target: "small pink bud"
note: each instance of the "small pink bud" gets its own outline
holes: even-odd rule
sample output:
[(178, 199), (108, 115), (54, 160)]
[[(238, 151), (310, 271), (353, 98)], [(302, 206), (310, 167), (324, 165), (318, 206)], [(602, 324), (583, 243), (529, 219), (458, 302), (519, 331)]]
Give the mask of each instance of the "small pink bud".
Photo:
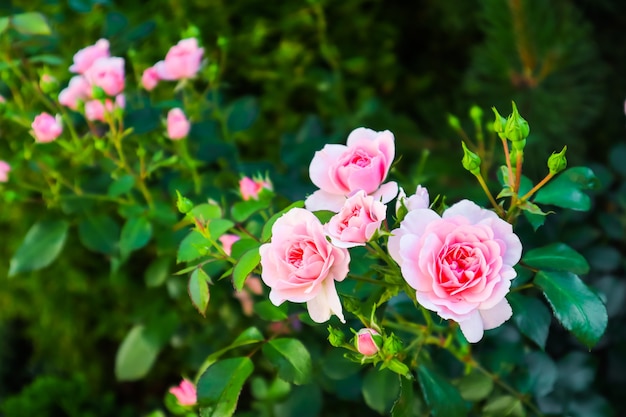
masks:
[(376, 330), (369, 328), (362, 328), (357, 334), (355, 342), (358, 351), (365, 356), (372, 356), (378, 354), (379, 348), (375, 341), (373, 336), (380, 335)]
[(193, 383), (186, 379), (183, 379), (178, 386), (170, 388), (169, 392), (174, 395), (177, 399), (178, 403), (183, 406), (191, 406), (196, 404), (197, 400), (197, 396), (196, 389)]
[(31, 126), (33, 130), (31, 132), (37, 142), (42, 143), (46, 143), (54, 141), (63, 131), (60, 115), (54, 116), (44, 112), (37, 116), (35, 118)]
[(141, 81), (142, 85), (146, 90), (150, 91), (154, 89), (157, 85), (159, 81), (159, 77), (157, 72), (154, 67), (150, 67), (143, 71)]
[(11, 170), (10, 166), (7, 162), (0, 160), (0, 182), (4, 182), (3, 183), (8, 181), (8, 175)]
[(185, 138), (188, 134), (191, 126), (189, 121), (182, 110), (179, 108), (173, 108), (168, 112), (167, 119), (167, 127), (168, 137), (172, 140), (179, 140)]
[(264, 189), (272, 190), (271, 184), (267, 181), (260, 179), (254, 180), (248, 177), (244, 177), (239, 181), (240, 192), (243, 200), (249, 200), (251, 199), (258, 200), (260, 192)]

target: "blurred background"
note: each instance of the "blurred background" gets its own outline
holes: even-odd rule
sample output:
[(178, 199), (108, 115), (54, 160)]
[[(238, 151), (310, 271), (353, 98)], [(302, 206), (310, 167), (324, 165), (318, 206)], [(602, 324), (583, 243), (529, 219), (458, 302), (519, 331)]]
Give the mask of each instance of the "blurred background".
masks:
[[(468, 0), (464, 1), (324, 0), (270, 2), (259, 0), (68, 0), (1, 0), (0, 17), (35, 10), (47, 16), (54, 34), (19, 45), (1, 44), (28, 55), (30, 50), (58, 57), (48, 68), (66, 83), (73, 53), (103, 37), (110, 40), (112, 54), (127, 57), (128, 84), (138, 83), (137, 74), (160, 59), (191, 25), (197, 27), (209, 62), (220, 54), (223, 96), (244, 107), (254, 122), (236, 136), (235, 145), (207, 150), (216, 181), (215, 197), (236, 186), (238, 173), (268, 172), (279, 195), (298, 200), (313, 190), (306, 171), (313, 153), (329, 142), (342, 143), (352, 129), (361, 126), (394, 132), (399, 160), (392, 175), (409, 191), (424, 183), (432, 195), (445, 194), (450, 202), (463, 198), (485, 200), (471, 176), (460, 166), (462, 135), (448, 124), (449, 115), (455, 115), (469, 136), (474, 137), (476, 127), (468, 112), (474, 104), (484, 109), (483, 128), (492, 118), (490, 107), (495, 106), (506, 117), (513, 99), (532, 128), (526, 150), (525, 173), (536, 181), (544, 177), (547, 156), (567, 145), (569, 166), (589, 165), (602, 183), (593, 193), (593, 209), (588, 213), (566, 213), (551, 217), (535, 236), (526, 224), (518, 225), (527, 242), (562, 241), (586, 255), (593, 269), (584, 279), (606, 299), (609, 315), (608, 333), (590, 352), (553, 322), (545, 351), (554, 359), (554, 387), (537, 400), (546, 415), (591, 417), (626, 415), (626, 310), (626, 211), (626, 140), (624, 105), (626, 89), (626, 2), (619, 0)], [(205, 320), (190, 305), (184, 282), (168, 276), (158, 286), (144, 280), (144, 273), (154, 258), (159, 242), (134, 256), (126, 266), (113, 274), (106, 256), (88, 251), (71, 235), (61, 258), (44, 271), (7, 278), (9, 261), (31, 224), (47, 210), (43, 205), (31, 204), (27, 210), (4, 201), (0, 202), (0, 416), (140, 416), (162, 407), (164, 393), (185, 373), (190, 375), (207, 354), (228, 342), (215, 322), (234, 330), (254, 320), (243, 315), (236, 299), (225, 293), (214, 294)], [(296, 391), (267, 408), (256, 393), (245, 391), (240, 400), (242, 415), (327, 416), (377, 415), (362, 404), (358, 377), (343, 381), (322, 374), (312, 392)], [(146, 377), (134, 382), (116, 382), (113, 370), (117, 350), (131, 325), (142, 320), (158, 320), (162, 328), (176, 328)], [(22, 132), (0, 115), (0, 149), (5, 153)], [(324, 326), (309, 334), (312, 353), (328, 361)], [(518, 338), (507, 339), (506, 325), (497, 340), (511, 344), (507, 360), (515, 364), (527, 348)], [(208, 134), (218, 129), (209, 122), (193, 128)], [(0, 94), (10, 96), (5, 84), (0, 81)], [(489, 355), (489, 340), (480, 349)]]

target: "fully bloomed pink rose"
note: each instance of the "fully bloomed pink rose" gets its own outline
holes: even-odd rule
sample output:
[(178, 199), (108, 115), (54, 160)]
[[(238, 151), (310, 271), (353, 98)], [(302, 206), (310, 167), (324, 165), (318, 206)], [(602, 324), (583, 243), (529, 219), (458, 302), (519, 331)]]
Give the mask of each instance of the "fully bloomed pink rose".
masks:
[(251, 199), (258, 200), (260, 192), (264, 189), (272, 190), (272, 186), (270, 182), (262, 179), (252, 179), (248, 177), (243, 177), (239, 182), (239, 187), (242, 199), (247, 201)]
[(10, 166), (7, 162), (0, 160), (0, 182), (4, 183), (8, 181), (8, 175), (11, 170)]
[(192, 382), (186, 379), (183, 379), (178, 386), (170, 388), (169, 392), (175, 396), (179, 404), (183, 406), (191, 406), (196, 404), (197, 400), (197, 395), (196, 388)]
[(388, 202), (397, 195), (398, 188), (395, 182), (383, 183), (388, 173), (394, 158), (395, 152), (394, 135), (389, 131), (378, 132), (365, 128), (357, 128), (348, 135), (347, 145), (330, 144), (325, 146), (322, 150), (316, 152), (309, 168), (310, 180), (320, 188), (306, 199), (305, 204), (307, 209), (312, 211), (323, 210), (339, 211), (343, 205), (346, 197), (359, 190), (363, 191), (384, 203)]
[(101, 58), (98, 58), (85, 73), (86, 80), (90, 83), (91, 87), (96, 86), (102, 88), (107, 95), (111, 96), (115, 96), (123, 92), (125, 85), (125, 78), (124, 59), (117, 57), (105, 57)]
[(344, 323), (341, 303), (335, 287), (335, 281), (343, 281), (347, 274), (350, 258), (347, 249), (337, 248), (327, 241), (321, 222), (309, 211), (299, 208), (293, 208), (279, 218), (272, 227), (272, 238), (270, 243), (263, 244), (260, 248), (262, 271), (262, 279), (271, 289), (269, 296), (271, 302), (278, 306), (285, 301), (298, 302), (306, 302), (312, 320), (319, 323), (326, 322), (334, 313)]
[(31, 125), (32, 129), (32, 134), (37, 142), (42, 143), (46, 143), (54, 141), (55, 139), (59, 137), (63, 130), (60, 115), (54, 116), (44, 112), (35, 117), (35, 118)]
[(159, 79), (166, 80), (176, 80), (193, 78), (200, 68), (204, 50), (198, 46), (197, 38), (190, 38), (179, 41), (177, 45), (171, 47), (166, 55), (165, 59), (156, 63), (154, 66), (158, 75)]
[(416, 209), (409, 212), (401, 223), (400, 228), (393, 230), (388, 243), (389, 253), (400, 266), (404, 278), (410, 286), (416, 290), (417, 301), (426, 308), (435, 312), (444, 319), (451, 319), (458, 322), (467, 340), (472, 343), (480, 341), (484, 331), (497, 327), (510, 318), (513, 312), (505, 297), (509, 290), (511, 280), (517, 275), (513, 267), (521, 258), (522, 248), (520, 240), (513, 231), (511, 225), (498, 217), (494, 212), (481, 208), (471, 201), (463, 200), (448, 208), (441, 217), (430, 209)]
[(89, 82), (82, 76), (78, 75), (73, 77), (70, 81), (68, 86), (60, 92), (58, 97), (59, 103), (74, 110), (78, 109), (79, 101), (84, 101), (92, 96), (91, 94)]
[(167, 119), (167, 127), (168, 137), (173, 140), (177, 140), (185, 138), (188, 135), (191, 125), (184, 113), (180, 108), (173, 108), (168, 112)]
[(386, 217), (386, 206), (372, 196), (368, 196), (362, 189), (345, 201), (344, 205), (338, 213), (332, 217), (324, 227), (324, 229), (330, 238), (332, 243), (337, 247), (348, 248), (356, 246), (362, 246), (371, 239), (374, 234), (380, 227), (381, 223)]
[(157, 72), (154, 67), (150, 67), (143, 71), (141, 81), (142, 85), (146, 90), (150, 91), (156, 87), (159, 81), (159, 77)]
[(76, 53), (73, 58), (73, 65), (70, 66), (69, 70), (74, 73), (83, 74), (88, 70), (97, 59), (110, 56), (108, 39), (99, 39), (94, 45), (83, 48)]

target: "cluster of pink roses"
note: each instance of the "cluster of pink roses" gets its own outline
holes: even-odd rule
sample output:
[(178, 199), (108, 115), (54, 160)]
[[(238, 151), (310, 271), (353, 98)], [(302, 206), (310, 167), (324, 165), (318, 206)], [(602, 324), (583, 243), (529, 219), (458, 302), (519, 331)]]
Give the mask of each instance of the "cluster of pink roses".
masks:
[(201, 66), (204, 50), (198, 44), (197, 39), (193, 38), (188, 38), (180, 41), (169, 49), (164, 60), (158, 62), (153, 66), (146, 69), (142, 75), (142, 84), (145, 89), (149, 91), (155, 88), (160, 80), (165, 80), (169, 81), (194, 78)]
[[(334, 282), (344, 280), (349, 272), (350, 254), (346, 248), (365, 244), (376, 235), (386, 217), (387, 203), (397, 196), (396, 211), (403, 206), (408, 212), (397, 229), (392, 230), (388, 242), (388, 252), (400, 267), (403, 278), (416, 292), (416, 299), (423, 306), (444, 318), (458, 322), (468, 341), (477, 343), (485, 330), (497, 327), (510, 318), (512, 311), (505, 297), (516, 274), (513, 267), (521, 257), (522, 247), (510, 224), (499, 218), (494, 212), (481, 208), (466, 199), (450, 207), (440, 216), (429, 208), (428, 190), (420, 186), (409, 198), (394, 182), (384, 183), (393, 160), (395, 148), (393, 135), (388, 131), (378, 132), (360, 127), (350, 134), (346, 145), (327, 145), (315, 154), (310, 166), (310, 178), (320, 189), (306, 199), (304, 209), (294, 208), (279, 218), (272, 228), (272, 240), (260, 248), (263, 281), (271, 288), (270, 299), (276, 306), (285, 301), (306, 302), (310, 317), (317, 322), (325, 322), (333, 314), (344, 320), (340, 301)], [(328, 210), (336, 213), (324, 226), (311, 211)]]

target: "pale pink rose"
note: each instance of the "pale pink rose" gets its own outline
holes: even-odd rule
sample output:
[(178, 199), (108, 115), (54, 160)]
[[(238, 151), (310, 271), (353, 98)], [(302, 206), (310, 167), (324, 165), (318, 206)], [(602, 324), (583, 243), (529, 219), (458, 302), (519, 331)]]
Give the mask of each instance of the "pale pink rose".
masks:
[(93, 121), (95, 120), (103, 122), (106, 122), (106, 115), (112, 112), (117, 108), (125, 108), (125, 98), (123, 94), (121, 94), (115, 97), (115, 102), (108, 98), (103, 101), (101, 100), (90, 100), (85, 103), (85, 117), (89, 120)]
[(377, 354), (379, 350), (378, 346), (374, 340), (373, 336), (380, 334), (376, 330), (369, 328), (364, 328), (358, 331), (356, 336), (355, 343), (358, 352), (366, 356), (372, 356)]
[(168, 112), (167, 119), (167, 127), (168, 137), (172, 140), (179, 140), (184, 138), (188, 135), (191, 125), (184, 113), (180, 108), (173, 108)]
[(78, 75), (73, 77), (70, 81), (68, 86), (60, 92), (58, 97), (59, 103), (74, 110), (78, 109), (79, 101), (84, 101), (92, 96), (89, 83), (83, 76)]
[(362, 246), (371, 239), (375, 232), (379, 229), (382, 222), (386, 217), (386, 206), (371, 196), (366, 195), (364, 191), (360, 190), (346, 200), (340, 211), (330, 219), (328, 223), (324, 226), (324, 230), (330, 238), (332, 243), (337, 247), (348, 248), (356, 246)]
[(94, 45), (83, 48), (76, 53), (73, 58), (73, 65), (70, 66), (69, 70), (74, 73), (83, 74), (88, 70), (97, 59), (110, 56), (109, 49), (109, 42), (105, 39), (99, 39)]
[(253, 294), (260, 295), (264, 292), (263, 291), (262, 282), (258, 276), (254, 276), (250, 275), (246, 280), (245, 283), (245, 287), (250, 290)]
[(240, 237), (240, 236), (232, 234), (222, 234), (218, 239), (222, 245), (222, 247), (225, 253), (229, 256), (231, 255), (232, 245), (241, 238)]
[(251, 294), (261, 295), (263, 292), (261, 280), (256, 276), (251, 275), (246, 278), (244, 289), (239, 291), (235, 291), (235, 297), (240, 301), (244, 315), (248, 316), (252, 316), (254, 309), (254, 301)]
[(200, 68), (204, 50), (198, 46), (197, 38), (189, 38), (179, 41), (177, 45), (171, 47), (166, 55), (165, 59), (156, 63), (154, 66), (160, 80), (178, 80), (182, 79), (193, 78)]
[(158, 73), (154, 67), (150, 67), (143, 71), (141, 81), (142, 85), (146, 90), (150, 91), (156, 87), (159, 81)]
[(335, 287), (335, 282), (344, 280), (349, 271), (348, 267), (350, 259), (348, 249), (338, 248), (327, 241), (322, 224), (311, 212), (300, 208), (293, 208), (279, 218), (272, 227), (272, 238), (270, 243), (263, 244), (260, 248), (262, 271), (262, 279), (271, 289), (269, 296), (271, 302), (275, 305), (281, 305), (284, 301), (299, 302), (306, 302), (310, 317), (314, 321), (320, 323), (328, 321), (333, 313), (344, 323), (341, 303)]
[(402, 187), (400, 187), (396, 203), (396, 214), (403, 203), (408, 212), (409, 211), (420, 208), (428, 208), (430, 203), (428, 190), (420, 185), (418, 185), (415, 194), (407, 197)]
[(239, 182), (239, 187), (241, 195), (243, 200), (249, 200), (251, 199), (258, 200), (260, 192), (264, 189), (272, 190), (272, 186), (270, 182), (262, 179), (252, 179), (248, 177), (243, 177)]
[(10, 166), (7, 162), (0, 160), (0, 182), (4, 183), (8, 181), (9, 173), (11, 171), (11, 167)]
[(107, 95), (111, 96), (115, 96), (123, 92), (125, 85), (125, 78), (124, 59), (117, 57), (104, 57), (102, 58), (98, 58), (84, 74), (91, 87), (96, 86), (102, 88)]
[(169, 392), (175, 396), (179, 404), (183, 406), (191, 406), (196, 404), (197, 400), (197, 395), (196, 388), (192, 382), (186, 379), (183, 379), (178, 386), (170, 388)]
[(481, 208), (471, 201), (463, 200), (448, 208), (441, 217), (431, 209), (416, 209), (409, 212), (401, 223), (400, 228), (393, 230), (388, 243), (389, 253), (400, 266), (404, 278), (410, 286), (416, 290), (417, 301), (426, 308), (435, 312), (444, 319), (451, 319), (458, 322), (468, 342), (475, 343), (481, 339), (484, 331), (497, 327), (510, 318), (513, 312), (505, 297), (509, 290), (511, 280), (517, 275), (513, 267), (521, 258), (522, 248), (520, 240), (513, 231), (511, 225), (498, 217), (494, 212)]
[(395, 152), (394, 135), (389, 131), (378, 132), (365, 128), (357, 128), (348, 135), (347, 145), (330, 144), (315, 153), (310, 165), (309, 170), (311, 181), (320, 189), (308, 197), (305, 202), (306, 208), (311, 211), (324, 210), (330, 210), (336, 212), (340, 210), (346, 197), (361, 189), (383, 203), (387, 203), (397, 195), (398, 185), (394, 182), (383, 183), (388, 173), (394, 158)]
[(37, 142), (42, 143), (47, 143), (53, 141), (60, 136), (63, 130), (61, 119), (60, 115), (54, 116), (44, 112), (35, 117), (35, 118), (31, 125), (32, 129), (32, 134)]
[(6, 103), (6, 100), (4, 96), (0, 95), (0, 103)]

